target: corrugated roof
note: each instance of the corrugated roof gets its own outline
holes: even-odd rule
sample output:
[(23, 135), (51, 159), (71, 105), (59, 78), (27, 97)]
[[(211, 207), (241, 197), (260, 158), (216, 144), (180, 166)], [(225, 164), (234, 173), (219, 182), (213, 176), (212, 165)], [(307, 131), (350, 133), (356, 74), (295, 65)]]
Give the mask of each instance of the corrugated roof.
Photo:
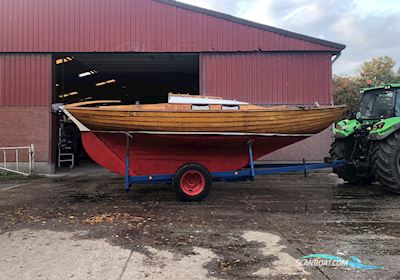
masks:
[(205, 14), (211, 16), (227, 20), (241, 24), (271, 32), (290, 37), (330, 47), (335, 48), (341, 50), (345, 49), (345, 45), (326, 40), (321, 39), (305, 35), (274, 27), (254, 22), (237, 17), (227, 14), (203, 8), (180, 2), (172, 0), (153, 0), (159, 2), (178, 7)]
[(33, 1), (19, 0), (2, 0), (0, 6), (0, 52), (155, 52), (259, 52), (282, 51), (321, 51), (337, 54), (345, 47), (342, 45), (255, 23), (220, 13), (169, 0), (37, 0)]

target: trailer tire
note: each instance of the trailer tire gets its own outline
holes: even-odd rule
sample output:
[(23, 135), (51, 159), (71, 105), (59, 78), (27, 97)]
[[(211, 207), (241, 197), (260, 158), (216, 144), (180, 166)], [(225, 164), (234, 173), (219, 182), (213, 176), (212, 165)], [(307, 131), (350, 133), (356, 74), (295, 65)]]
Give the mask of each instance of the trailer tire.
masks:
[(383, 140), (377, 142), (372, 153), (373, 171), (377, 179), (381, 184), (381, 185), (390, 190), (397, 193), (400, 193), (400, 132), (396, 132), (391, 135)]
[[(333, 173), (337, 174), (339, 178), (340, 178), (352, 185), (369, 184), (375, 181), (374, 176), (361, 176), (357, 175), (354, 167), (346, 165), (333, 169)], [(334, 160), (346, 160), (346, 161), (350, 160), (351, 155), (354, 144), (354, 139), (350, 138), (344, 139), (337, 139), (332, 143), (330, 151), (330, 157)]]
[(206, 168), (201, 165), (193, 163), (185, 165), (178, 169), (174, 177), (173, 186), (175, 193), (180, 197), (182, 201), (191, 202), (197, 202), (201, 201), (207, 197), (211, 190), (212, 186), (212, 179), (211, 175)]

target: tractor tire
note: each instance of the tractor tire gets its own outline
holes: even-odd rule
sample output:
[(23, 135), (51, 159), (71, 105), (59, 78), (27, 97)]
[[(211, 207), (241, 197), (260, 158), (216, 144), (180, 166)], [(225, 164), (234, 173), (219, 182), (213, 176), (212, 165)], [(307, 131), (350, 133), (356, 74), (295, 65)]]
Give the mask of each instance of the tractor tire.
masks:
[[(360, 176), (356, 174), (354, 167), (350, 166), (341, 166), (343, 167), (334, 168), (333, 173), (337, 174), (339, 178), (343, 179), (345, 181), (350, 184), (354, 185), (365, 184), (369, 184), (375, 181), (375, 176)], [(350, 160), (351, 154), (353, 149), (354, 143), (352, 138), (348, 138), (346, 139), (337, 139), (332, 143), (330, 151), (330, 157), (334, 160), (346, 160), (346, 161)]]
[(378, 181), (386, 188), (396, 193), (400, 193), (400, 132), (396, 132), (383, 140), (379, 141), (375, 146), (372, 153), (373, 171)]

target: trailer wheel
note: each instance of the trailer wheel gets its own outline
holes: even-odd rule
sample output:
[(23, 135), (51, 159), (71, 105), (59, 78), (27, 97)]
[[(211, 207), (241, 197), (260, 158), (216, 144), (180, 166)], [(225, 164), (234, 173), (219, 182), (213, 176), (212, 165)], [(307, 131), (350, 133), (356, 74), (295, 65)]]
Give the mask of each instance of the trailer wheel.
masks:
[(391, 135), (385, 139), (380, 141), (376, 144), (372, 153), (373, 171), (377, 179), (382, 185), (388, 189), (397, 193), (400, 193), (400, 132), (396, 132)]
[(210, 174), (207, 169), (202, 166), (198, 164), (191, 163), (185, 165), (178, 170), (175, 175), (173, 185), (174, 190), (180, 198), (184, 201), (190, 202), (201, 201), (206, 198), (211, 190), (212, 184), (212, 179)]

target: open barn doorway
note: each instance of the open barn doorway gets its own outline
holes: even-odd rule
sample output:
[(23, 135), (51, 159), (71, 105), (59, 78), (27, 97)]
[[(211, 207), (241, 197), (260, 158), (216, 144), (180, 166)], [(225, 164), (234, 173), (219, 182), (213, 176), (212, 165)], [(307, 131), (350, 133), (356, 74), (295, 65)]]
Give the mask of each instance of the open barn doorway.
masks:
[[(70, 103), (98, 100), (120, 100), (124, 104), (151, 104), (168, 102), (168, 93), (181, 93), (199, 95), (199, 54), (191, 54), (157, 53), (140, 54), (132, 53), (82, 53), (66, 54), (54, 54), (55, 72), (55, 99), (57, 103), (72, 104)], [(56, 130), (56, 159), (56, 164), (62, 168), (66, 166), (75, 167), (85, 165), (90, 161), (82, 146), (79, 132), (75, 125), (64, 117), (60, 117)]]

